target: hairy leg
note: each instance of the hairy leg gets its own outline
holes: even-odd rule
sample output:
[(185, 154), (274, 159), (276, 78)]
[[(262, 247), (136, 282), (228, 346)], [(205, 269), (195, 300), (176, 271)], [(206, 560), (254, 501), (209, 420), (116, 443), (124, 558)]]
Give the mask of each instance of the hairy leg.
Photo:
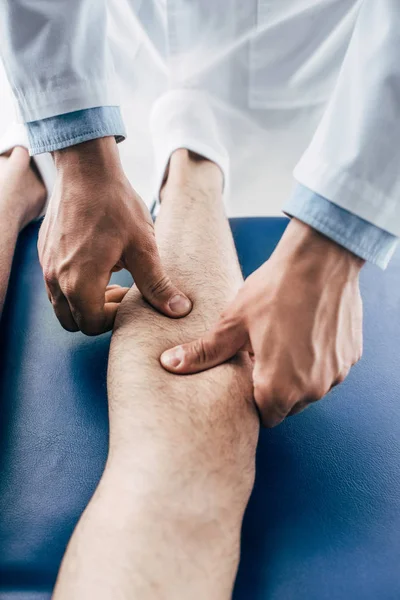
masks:
[(31, 168), (29, 155), (26, 149), (17, 146), (10, 154), (0, 156), (0, 318), (3, 309), (15, 247), (19, 233), (29, 222), (39, 215), (45, 200), (46, 190), (35, 170)]
[(229, 226), (224, 215), (221, 197), (222, 179), (219, 169), (212, 163), (190, 157), (187, 151), (179, 150), (172, 157), (161, 209), (156, 225), (156, 236), (166, 270), (195, 303), (192, 313), (184, 319), (173, 321), (154, 312), (133, 288), (120, 308), (112, 343), (109, 366), (110, 452), (104, 475), (73, 536), (61, 569), (55, 595), (56, 599), (122, 599), (221, 600), (230, 598), (238, 562), (241, 522), (254, 479), (254, 461), (259, 425), (252, 399), (251, 367), (245, 354), (206, 373), (180, 377), (168, 373), (161, 368), (159, 358), (163, 350), (192, 337), (198, 337), (215, 321), (242, 281)]

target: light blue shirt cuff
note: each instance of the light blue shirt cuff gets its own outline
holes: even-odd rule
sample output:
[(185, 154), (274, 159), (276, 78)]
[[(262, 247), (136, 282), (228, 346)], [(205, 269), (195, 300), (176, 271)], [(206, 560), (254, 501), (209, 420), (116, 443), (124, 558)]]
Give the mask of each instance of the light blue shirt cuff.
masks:
[(392, 234), (351, 213), (302, 185), (298, 184), (289, 200), (282, 209), (285, 213), (306, 223), (363, 259), (385, 269), (395, 251), (399, 239)]
[(109, 136), (115, 136), (117, 142), (123, 141), (127, 137), (119, 106), (104, 106), (71, 112), (36, 121), (26, 123), (31, 155), (54, 151), (97, 138)]

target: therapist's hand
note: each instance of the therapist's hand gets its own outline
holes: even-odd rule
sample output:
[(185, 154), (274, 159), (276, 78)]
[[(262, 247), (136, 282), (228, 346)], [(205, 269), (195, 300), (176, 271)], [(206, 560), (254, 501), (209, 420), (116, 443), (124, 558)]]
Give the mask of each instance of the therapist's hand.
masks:
[(275, 426), (287, 416), (298, 413), (310, 403), (322, 398), (333, 386), (343, 381), (351, 368), (360, 358), (362, 353), (362, 303), (359, 288), (359, 273), (364, 261), (296, 219), (292, 219), (271, 258), (247, 279), (236, 298), (223, 314), (216, 326), (201, 339), (185, 344), (163, 354), (161, 360), (164, 367), (171, 372), (183, 374), (204, 370), (224, 362), (242, 349), (253, 353), (254, 362), (253, 379), (255, 400), (264, 424), (269, 427)]
[(54, 191), (39, 235), (38, 250), (48, 294), (58, 318), (64, 328), (70, 331), (80, 330), (87, 335), (97, 335), (112, 328), (118, 306), (128, 289), (107, 286), (112, 272), (124, 268), (129, 270), (138, 288), (151, 305), (169, 317), (183, 317), (191, 310), (191, 302), (172, 283), (163, 269), (157, 249), (151, 217), (144, 203), (132, 188), (123, 172), (114, 138), (106, 137), (77, 145), (54, 153), (57, 175)]

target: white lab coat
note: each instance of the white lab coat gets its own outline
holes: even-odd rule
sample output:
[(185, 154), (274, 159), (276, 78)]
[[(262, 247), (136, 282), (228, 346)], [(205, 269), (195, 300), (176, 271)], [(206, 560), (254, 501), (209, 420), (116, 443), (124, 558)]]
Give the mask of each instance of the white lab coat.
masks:
[(232, 175), (230, 214), (266, 214), (271, 203), (283, 203), (293, 187), (292, 169), (298, 181), (346, 209), (398, 236), (400, 232), (400, 0), (228, 0), (110, 0), (107, 13), (106, 0), (0, 0), (0, 46), (4, 64), (23, 120), (28, 121), (85, 108), (122, 103), (123, 114), (135, 149), (130, 157), (131, 179), (145, 197), (151, 148), (148, 140), (147, 115), (152, 102), (169, 87), (194, 87), (208, 90), (221, 128), (221, 134), (231, 156)]

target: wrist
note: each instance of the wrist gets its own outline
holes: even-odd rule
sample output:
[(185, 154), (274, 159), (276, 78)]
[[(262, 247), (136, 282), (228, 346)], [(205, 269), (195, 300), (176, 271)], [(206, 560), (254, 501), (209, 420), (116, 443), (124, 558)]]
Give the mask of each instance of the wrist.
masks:
[(72, 171), (76, 177), (80, 173), (84, 174), (95, 171), (103, 173), (113, 170), (121, 170), (122, 168), (116, 142), (114, 136), (107, 136), (78, 144), (59, 150), (53, 152), (53, 156), (56, 168), (58, 173), (67, 173)]
[(278, 259), (290, 260), (292, 262), (300, 262), (308, 265), (316, 274), (319, 272), (330, 272), (339, 270), (349, 277), (353, 276), (357, 277), (365, 262), (364, 260), (336, 242), (327, 237), (307, 224), (295, 218), (292, 218), (275, 252)]

